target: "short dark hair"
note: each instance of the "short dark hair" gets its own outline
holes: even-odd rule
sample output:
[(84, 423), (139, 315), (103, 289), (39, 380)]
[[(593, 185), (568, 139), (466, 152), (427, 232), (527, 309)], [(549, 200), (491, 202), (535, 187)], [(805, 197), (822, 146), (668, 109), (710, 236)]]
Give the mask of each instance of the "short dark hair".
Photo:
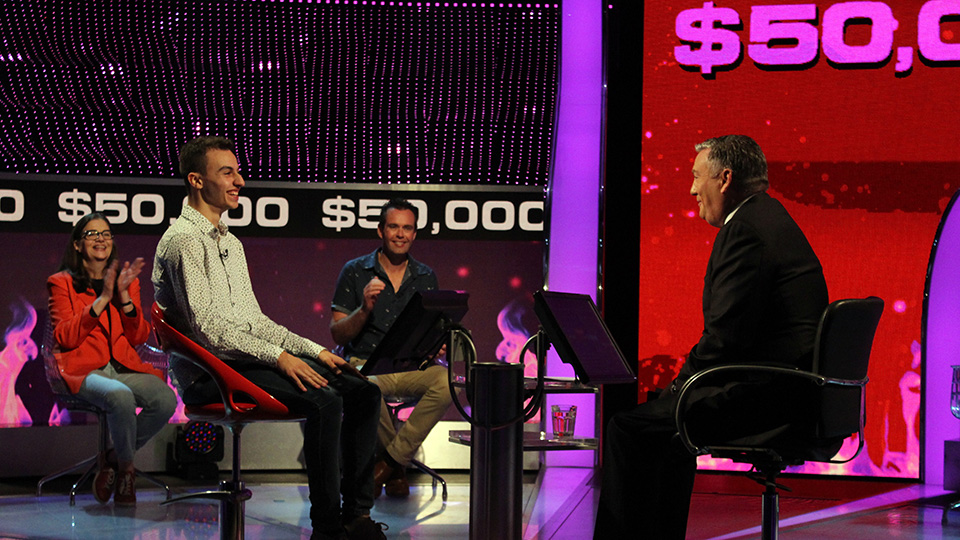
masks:
[(408, 210), (413, 213), (415, 225), (418, 220), (418, 211), (416, 207), (407, 200), (402, 198), (393, 198), (382, 206), (378, 226), (381, 230), (385, 226), (387, 217), (388, 211), (392, 209), (399, 210)]
[(730, 169), (733, 173), (733, 188), (745, 195), (751, 195), (758, 192), (766, 191), (769, 187), (767, 161), (758, 143), (748, 136), (742, 135), (725, 135), (709, 139), (695, 146), (697, 152), (709, 149), (708, 161), (714, 168), (713, 173), (717, 173), (723, 169)]
[[(86, 225), (94, 219), (104, 220), (110, 226), (107, 216), (101, 212), (92, 212), (85, 215), (78, 220), (73, 229), (58, 271), (67, 271), (73, 279), (73, 286), (77, 293), (82, 293), (90, 288), (90, 279), (83, 265), (82, 257), (75, 247), (76, 242), (82, 241), (81, 236)], [(119, 256), (115, 241), (107, 261), (107, 267)]]
[(218, 136), (200, 136), (189, 141), (182, 146), (179, 153), (179, 171), (189, 189), (189, 184), (186, 179), (191, 172), (200, 173), (206, 173), (207, 159), (206, 154), (211, 149), (235, 151), (235, 143), (231, 140), (227, 138)]

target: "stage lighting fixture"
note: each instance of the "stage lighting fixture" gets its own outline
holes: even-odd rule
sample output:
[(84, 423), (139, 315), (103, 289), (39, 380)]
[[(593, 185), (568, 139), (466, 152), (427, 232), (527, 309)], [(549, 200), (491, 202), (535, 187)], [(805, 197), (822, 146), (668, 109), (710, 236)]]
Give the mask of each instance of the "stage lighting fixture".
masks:
[(192, 421), (183, 426), (178, 426), (175, 443), (168, 444), (167, 467), (170, 474), (177, 474), (189, 479), (214, 479), (218, 476), (219, 470), (217, 463), (224, 458), (224, 431), (222, 427), (208, 422)]

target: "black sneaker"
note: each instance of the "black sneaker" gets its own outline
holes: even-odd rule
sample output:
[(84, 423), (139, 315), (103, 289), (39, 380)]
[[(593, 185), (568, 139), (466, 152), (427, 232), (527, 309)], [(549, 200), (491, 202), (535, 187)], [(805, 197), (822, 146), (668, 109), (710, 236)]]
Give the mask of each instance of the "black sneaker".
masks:
[(368, 516), (358, 516), (342, 524), (346, 531), (348, 540), (386, 540), (386, 536), (382, 531), (390, 529), (385, 523), (375, 522)]

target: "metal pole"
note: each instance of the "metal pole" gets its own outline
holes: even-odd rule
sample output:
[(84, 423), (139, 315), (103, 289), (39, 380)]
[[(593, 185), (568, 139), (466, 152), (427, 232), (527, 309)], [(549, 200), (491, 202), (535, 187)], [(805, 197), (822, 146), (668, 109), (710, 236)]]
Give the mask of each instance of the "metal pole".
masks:
[(470, 539), (475, 540), (522, 540), (522, 530), (523, 365), (508, 363), (474, 363), (472, 370), (472, 399), (470, 521)]
[(221, 481), (219, 485), (221, 492), (225, 492), (220, 502), (220, 524), (221, 536), (223, 540), (243, 540), (245, 535), (244, 513), (245, 500), (250, 497), (244, 497), (246, 491), (240, 476), (240, 437), (244, 424), (230, 425), (233, 436), (233, 455), (232, 459), (233, 465), (231, 480)]
[(773, 482), (773, 478), (768, 478), (768, 482), (765, 490), (762, 496), (762, 540), (777, 540), (779, 523), (778, 494), (776, 486)]

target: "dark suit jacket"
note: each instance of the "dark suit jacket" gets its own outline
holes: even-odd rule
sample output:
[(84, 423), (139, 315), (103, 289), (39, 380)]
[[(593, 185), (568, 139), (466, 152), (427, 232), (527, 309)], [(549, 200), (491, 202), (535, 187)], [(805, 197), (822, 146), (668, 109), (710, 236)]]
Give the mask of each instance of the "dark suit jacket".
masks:
[[(679, 384), (698, 371), (721, 364), (761, 364), (810, 369), (814, 342), (819, 320), (828, 303), (827, 289), (821, 265), (803, 233), (781, 204), (766, 193), (760, 193), (745, 202), (718, 232), (708, 264), (704, 282), (703, 301), (704, 328), (700, 340), (692, 349), (678, 377)], [(766, 378), (736, 379), (718, 384), (712, 391), (702, 392), (699, 405), (701, 411), (724, 409), (723, 417), (732, 421), (736, 415), (745, 414), (751, 419), (742, 429), (703, 414), (708, 430), (735, 438), (776, 428), (783, 412), (773, 405), (783, 404), (796, 421), (813, 415), (813, 410), (805, 410), (810, 399), (795, 385), (780, 385)]]
[(718, 232), (708, 264), (704, 282), (703, 301), (704, 328), (700, 340), (692, 349), (682, 370), (687, 376), (711, 366), (730, 363), (780, 364), (809, 370), (818, 322), (828, 303), (827, 289), (820, 262), (803, 233), (781, 204), (766, 193), (760, 193), (748, 200)]
[(71, 392), (76, 393), (87, 374), (106, 365), (109, 361), (111, 349), (115, 359), (126, 367), (139, 372), (153, 374), (164, 380), (164, 375), (154, 367), (142, 361), (134, 347), (145, 342), (149, 335), (150, 327), (144, 319), (140, 305), (140, 295), (139, 280), (134, 280), (130, 287), (131, 299), (137, 308), (137, 316), (133, 317), (122, 314), (112, 302), (97, 319), (90, 314), (90, 307), (97, 297), (91, 288), (81, 294), (74, 290), (72, 277), (65, 271), (50, 276), (47, 281), (51, 322), (54, 327), (54, 352), (60, 372)]

